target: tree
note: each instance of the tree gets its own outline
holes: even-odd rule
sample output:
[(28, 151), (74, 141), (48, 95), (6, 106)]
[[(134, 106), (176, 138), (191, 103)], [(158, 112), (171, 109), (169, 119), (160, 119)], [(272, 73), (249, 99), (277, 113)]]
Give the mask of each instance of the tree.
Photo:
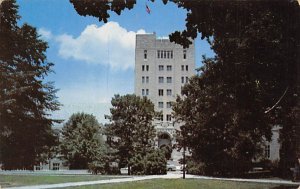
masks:
[[(260, 3), (249, 3), (233, 2), (225, 5), (228, 9), (227, 13), (222, 16), (223, 7), (213, 4), (213, 9), (207, 10), (212, 16), (209, 25), (215, 29), (210, 31), (213, 36), (213, 42), (209, 39), (212, 49), (216, 52), (216, 56), (211, 59), (204, 58), (204, 66), (199, 70), (199, 75), (193, 78), (183, 91), (184, 98), (178, 98), (175, 113), (179, 120), (184, 121), (189, 139), (199, 140), (199, 144), (193, 144), (188, 141), (178, 141), (182, 144), (186, 142), (193, 155), (194, 159), (204, 162), (205, 166), (204, 170), (207, 174), (218, 175), (241, 175), (250, 168), (251, 162), (262, 150), (263, 139), (271, 140), (271, 129), (273, 125), (282, 125), (282, 131), (294, 132), (297, 126), (295, 119), (288, 122), (288, 114), (297, 103), (297, 67), (295, 63), (297, 56), (297, 44), (296, 31), (300, 29), (290, 16), (291, 11), (295, 17), (297, 12), (293, 4), (283, 1), (272, 5), (264, 2)], [(289, 156), (295, 157), (295, 148), (290, 151)], [(297, 139), (295, 136), (290, 143), (296, 143)], [(291, 138), (283, 135), (280, 140)], [(201, 28), (199, 23), (193, 26)], [(281, 105), (275, 106), (277, 101)], [(287, 157), (281, 156), (282, 160)], [(291, 22), (296, 24), (291, 26)], [(238, 24), (238, 28), (233, 27)]]
[(47, 152), (51, 146), (55, 145), (56, 141), (56, 136), (51, 127), (56, 120), (50, 119), (50, 112), (59, 109), (59, 104), (55, 95), (56, 91), (52, 82), (43, 82), (44, 78), (53, 71), (51, 69), (54, 63), (49, 63), (46, 59), (45, 51), (48, 47), (46, 42), (42, 41), (39, 37), (35, 28), (27, 24), (20, 27), (16, 24), (20, 17), (17, 12), (18, 10), (15, 0), (7, 0), (0, 2), (0, 124), (0, 160), (3, 164), (4, 169), (33, 169), (34, 165), (43, 160), (42, 154)]
[(152, 124), (153, 119), (157, 116), (157, 112), (154, 111), (154, 105), (150, 100), (145, 97), (142, 98), (138, 96), (129, 94), (123, 96), (115, 95), (111, 102), (112, 108), (110, 109), (111, 115), (106, 117), (112, 122), (107, 126), (107, 128), (109, 135), (112, 139), (113, 146), (118, 150), (118, 155), (120, 162), (120, 167), (127, 165), (128, 167), (128, 174), (130, 174), (130, 166), (128, 166), (130, 161), (133, 156), (139, 154), (143, 157), (150, 151), (152, 150), (154, 144), (155, 130), (154, 126)]
[[(284, 22), (288, 22), (288, 16), (277, 15), (278, 11), (287, 5), (274, 8), (263, 3), (258, 5), (253, 12), (245, 6), (229, 9), (231, 14), (227, 14), (228, 20), (224, 20), (224, 25), (215, 27), (214, 39), (210, 46), (217, 53), (215, 57), (211, 59), (204, 58), (204, 66), (199, 70), (199, 75), (190, 80), (190, 84), (186, 85), (182, 93), (185, 97), (177, 99), (177, 106), (174, 110), (177, 118), (185, 123), (181, 130), (187, 130), (188, 137), (184, 136), (180, 137), (200, 141), (197, 145), (184, 140), (179, 141), (182, 147), (185, 142), (192, 152), (195, 159), (204, 161), (206, 168), (206, 173), (216, 175), (241, 174), (248, 170), (251, 162), (261, 152), (263, 139), (271, 140), (271, 126), (279, 124), (283, 127), (282, 132), (294, 133), (297, 127), (296, 121), (288, 118), (289, 113), (297, 103), (297, 66), (295, 62), (297, 53), (296, 49), (295, 34), (296, 28)], [(297, 143), (297, 138), (284, 136), (281, 140), (289, 139), (291, 144)], [(238, 32), (233, 28), (233, 22), (240, 23)], [(295, 157), (295, 148), (290, 151), (289, 156)], [(281, 105), (270, 108), (276, 101)], [(241, 19), (236, 14), (244, 15)], [(286, 158), (281, 155), (282, 161)], [(223, 32), (218, 33), (223, 27)], [(287, 49), (283, 52), (279, 49)], [(287, 44), (294, 47), (291, 49)], [(218, 11), (218, 6), (214, 8)]]
[[(204, 98), (207, 104), (191, 100), (190, 106), (201, 103), (200, 109), (190, 112), (199, 117), (203, 116), (204, 123), (197, 122), (203, 124), (217, 122), (218, 128), (214, 128), (218, 131), (224, 129), (229, 124), (238, 125), (237, 131), (245, 132), (245, 136), (239, 136), (241, 140), (251, 132), (248, 127), (258, 128), (258, 136), (265, 136), (266, 140), (271, 137), (270, 125), (282, 125), (280, 140), (282, 145), (280, 158), (282, 167), (289, 167), (300, 148), (299, 135), (299, 125), (296, 120), (299, 116), (299, 74), (300, 68), (299, 63), (299, 44), (300, 18), (298, 2), (287, 0), (265, 1), (226, 1), (222, 2), (215, 0), (208, 1), (204, 0), (197, 1), (175, 0), (170, 1), (187, 10), (186, 27), (185, 31), (176, 31), (170, 35), (170, 40), (187, 47), (191, 44), (191, 40), (196, 38), (200, 32), (202, 39), (207, 39), (217, 56), (204, 66), (206, 70), (202, 75), (195, 79), (194, 84), (190, 89), (186, 89), (186, 93), (196, 94), (204, 96), (192, 96), (195, 100)], [(80, 1), (70, 0), (77, 12), (81, 15), (92, 15), (106, 22), (109, 17), (109, 11), (113, 11), (119, 14), (126, 8), (132, 8), (137, 1), (104, 1), (95, 4), (88, 1)], [(204, 108), (215, 116), (208, 118), (208, 112), (201, 116), (199, 111), (203, 112)], [(209, 129), (207, 135), (214, 135), (215, 130)], [(187, 119), (186, 124), (198, 125)], [(208, 92), (200, 92), (199, 88)], [(248, 142), (252, 144), (256, 139)], [(163, 0), (164, 4), (169, 1)], [(254, 155), (258, 151), (254, 150)]]
[(260, 99), (256, 96), (246, 99), (252, 103), (247, 107), (241, 106), (234, 92), (235, 87), (228, 84), (230, 83), (224, 83), (221, 73), (222, 70), (217, 68), (218, 64), (206, 59), (203, 75), (193, 77), (183, 89), (184, 98), (178, 97), (174, 107), (174, 111), (176, 119), (184, 123), (180, 130), (177, 140), (181, 147), (187, 147), (191, 152), (193, 159), (200, 163), (204, 163), (205, 169), (205, 173), (209, 175), (218, 175), (227, 176), (232, 175), (236, 176), (248, 170), (252, 160), (260, 153), (262, 146), (263, 138), (270, 139), (271, 135), (271, 125), (268, 124), (268, 120), (266, 115), (257, 111), (260, 106)]
[[(280, 139), (282, 143), (281, 156), (281, 163), (288, 167), (296, 155), (297, 146), (299, 135), (295, 134), (299, 127), (295, 118), (299, 116), (299, 112), (293, 111), (297, 105), (299, 90), (297, 59), (299, 61), (299, 36), (295, 33), (299, 32), (299, 22), (295, 21), (299, 18), (299, 6), (294, 2), (290, 1), (262, 2), (246, 2), (232, 1), (232, 2), (219, 5), (214, 3), (202, 4), (195, 5), (191, 10), (192, 14), (188, 15), (187, 30), (175, 37), (184, 40), (184, 32), (187, 37), (192, 37), (195, 32), (190, 28), (194, 28), (202, 33), (202, 37), (213, 36), (213, 41), (208, 40), (211, 44), (212, 49), (216, 52), (216, 58), (205, 64), (205, 70), (198, 70), (203, 72), (200, 83), (195, 83), (195, 89), (189, 89), (194, 91), (202, 87), (203, 93), (209, 97), (207, 104), (212, 107), (210, 113), (218, 117), (213, 121), (223, 119), (223, 125), (229, 112), (228, 118), (235, 116), (236, 123), (240, 126), (246, 126), (246, 128), (241, 127), (239, 131), (247, 131), (248, 127), (256, 128), (260, 124), (259, 133), (267, 139), (270, 139), (270, 125), (281, 125), (282, 127)], [(193, 104), (201, 103), (199, 98), (196, 102), (190, 102)], [(203, 109), (202, 112), (207, 111), (207, 109)], [(223, 111), (219, 112), (222, 107)], [(243, 137), (239, 137), (242, 141)], [(198, 12), (202, 14), (195, 14)]]
[(60, 149), (61, 153), (64, 157), (70, 164), (70, 169), (88, 169), (88, 164), (100, 159), (104, 159), (107, 152), (107, 148), (103, 140), (102, 129), (100, 125), (94, 116), (89, 114), (83, 113), (74, 113), (64, 125), (62, 131), (62, 140), (60, 145)]
[(40, 154), (40, 158), (39, 158), (38, 162), (43, 163), (45, 163), (49, 165), (49, 171), (51, 168), (51, 162), (53, 159), (54, 158), (58, 156), (59, 152), (59, 147), (60, 141), (59, 143), (60, 138), (60, 134), (61, 130), (58, 128), (53, 128), (53, 132), (55, 139), (52, 144), (51, 146), (47, 146), (47, 147), (44, 152)]

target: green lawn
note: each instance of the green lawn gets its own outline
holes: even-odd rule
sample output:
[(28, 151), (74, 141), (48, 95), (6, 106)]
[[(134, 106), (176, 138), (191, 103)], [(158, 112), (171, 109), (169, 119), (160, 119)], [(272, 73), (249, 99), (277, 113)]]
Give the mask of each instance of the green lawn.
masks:
[(76, 187), (71, 187), (67, 189), (73, 188), (78, 189), (99, 189), (97, 188), (106, 189), (292, 189), (297, 188), (296, 186), (290, 187), (292, 186), (283, 186), (279, 187), (278, 185), (270, 184), (248, 183), (239, 182), (225, 181), (210, 180), (192, 179), (185, 179), (187, 180), (179, 179), (154, 179), (152, 180), (132, 182), (113, 184), (108, 184), (96, 185)]
[[(154, 179), (151, 180), (131, 182), (112, 184), (106, 184), (86, 186), (76, 187), (70, 187), (69, 189), (73, 188), (78, 189), (99, 189), (97, 188), (106, 189), (167, 189), (171, 188), (172, 189), (231, 189), (296, 189), (296, 186), (283, 186), (279, 187), (278, 185), (270, 184), (249, 183), (226, 181), (213, 180), (191, 179)], [(21, 186), (29, 185), (50, 184), (72, 182), (86, 181), (101, 180), (105, 179), (118, 178), (116, 177), (105, 176), (97, 175), (0, 175), (0, 187)]]
[(70, 182), (87, 181), (100, 180), (112, 178), (116, 178), (114, 177), (105, 176), (97, 175), (0, 175), (0, 186), (4, 187), (15, 186), (35, 185), (44, 184), (50, 184), (61, 183)]

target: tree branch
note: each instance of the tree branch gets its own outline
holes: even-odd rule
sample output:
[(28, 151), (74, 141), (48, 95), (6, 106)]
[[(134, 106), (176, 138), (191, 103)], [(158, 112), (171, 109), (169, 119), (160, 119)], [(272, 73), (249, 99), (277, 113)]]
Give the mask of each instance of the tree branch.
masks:
[(267, 114), (268, 113), (278, 105), (283, 98), (287, 92), (289, 87), (287, 87), (283, 94), (279, 99), (272, 107), (267, 109), (264, 113)]

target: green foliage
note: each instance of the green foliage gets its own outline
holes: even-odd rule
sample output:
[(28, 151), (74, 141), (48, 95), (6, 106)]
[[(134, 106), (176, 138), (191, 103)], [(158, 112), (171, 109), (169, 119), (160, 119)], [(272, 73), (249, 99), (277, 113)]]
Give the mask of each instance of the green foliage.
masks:
[(121, 172), (119, 166), (115, 164), (116, 165), (112, 164), (106, 164), (105, 174), (112, 175), (116, 175), (121, 174)]
[(164, 153), (167, 160), (169, 160), (171, 158), (172, 150), (173, 150), (171, 145), (162, 145), (160, 148), (163, 152)]
[(194, 160), (189, 160), (188, 162), (187, 160), (186, 168), (187, 174), (200, 175), (204, 175), (205, 173), (205, 165), (201, 162), (197, 162)]
[(194, 159), (198, 159), (206, 165), (205, 173), (211, 175), (234, 175), (243, 173), (250, 167), (246, 166), (258, 155), (261, 150), (262, 141), (263, 137), (269, 139), (271, 135), (271, 130), (266, 117), (262, 110), (258, 113), (258, 109), (263, 109), (258, 102), (261, 99), (252, 98), (246, 99), (253, 103), (246, 106), (241, 106), (236, 93), (237, 89), (229, 83), (225, 84), (220, 73), (222, 69), (214, 69), (219, 65), (211, 60), (205, 60), (204, 72), (199, 76), (193, 77), (190, 81), (183, 89), (184, 98), (177, 97), (177, 103), (173, 106), (176, 118), (185, 123), (178, 134), (177, 139), (180, 147), (187, 146), (191, 152)]
[(17, 24), (20, 17), (17, 12), (18, 10), (15, 0), (5, 0), (0, 5), (0, 99), (0, 160), (3, 164), (3, 169), (33, 169), (33, 165), (46, 159), (42, 154), (47, 153), (51, 147), (57, 144), (57, 137), (51, 127), (55, 121), (49, 118), (51, 111), (59, 110), (59, 104), (55, 95), (56, 90), (51, 82), (43, 82), (44, 78), (53, 71), (51, 70), (53, 63), (47, 62), (45, 52), (48, 47), (47, 43), (40, 39), (35, 28), (27, 24), (20, 27)]
[(98, 159), (93, 161), (89, 163), (88, 164), (88, 170), (93, 174), (99, 174), (113, 175), (120, 174), (120, 169), (117, 165), (116, 162), (112, 161), (112, 160), (108, 154), (110, 153), (107, 153), (106, 156), (102, 156), (105, 158), (96, 158)]
[(161, 174), (166, 174), (167, 166), (167, 161), (165, 157), (165, 153), (160, 150), (156, 150), (151, 153), (148, 153), (146, 156), (145, 161), (146, 159), (145, 167), (145, 171), (147, 175), (149, 175), (156, 174), (154, 175)]
[(99, 22), (103, 20), (106, 24), (108, 18), (110, 17), (110, 16), (107, 11), (113, 11), (119, 15), (120, 15), (122, 11), (126, 8), (131, 10), (136, 2), (136, 0), (118, 1), (94, 1), (92, 2), (88, 0), (83, 0), (79, 1), (75, 0), (70, 0), (70, 1), (74, 6), (75, 10), (81, 15), (86, 16), (94, 16), (99, 18)]
[[(117, 154), (120, 162), (120, 166), (123, 167), (129, 164), (131, 158), (135, 155), (140, 154), (143, 158), (153, 147), (154, 140), (155, 134), (155, 130), (152, 124), (152, 120), (157, 116), (157, 112), (154, 111), (154, 106), (152, 102), (145, 97), (142, 98), (138, 96), (134, 95), (127, 95), (123, 96), (115, 95), (111, 102), (113, 107), (110, 110), (112, 116), (106, 116), (111, 122), (107, 127), (107, 134), (110, 139), (111, 137), (110, 144), (113, 148), (118, 150)], [(129, 169), (130, 172), (130, 166)]]
[[(206, 166), (206, 173), (216, 175), (232, 175), (241, 174), (249, 169), (251, 161), (260, 153), (263, 139), (271, 140), (271, 126), (275, 124), (282, 124), (284, 132), (294, 132), (296, 123), (295, 119), (291, 120), (288, 116), (297, 101), (297, 76), (296, 53), (296, 31), (300, 31), (295, 19), (290, 17), (291, 13), (299, 17), (293, 3), (283, 1), (272, 6), (268, 3), (244, 3), (240, 4), (236, 2), (226, 3), (219, 5), (212, 3), (213, 8), (205, 10), (201, 15), (192, 14), (187, 17), (198, 20), (190, 24), (200, 30), (204, 36), (208, 34), (213, 36), (212, 48), (216, 53), (216, 57), (209, 59), (204, 57), (203, 66), (199, 71), (199, 75), (191, 79), (189, 84), (184, 87), (183, 92), (184, 98), (178, 98), (174, 110), (178, 120), (184, 121), (185, 125), (179, 137), (179, 144), (188, 146), (195, 157), (199, 157)], [(269, 108), (277, 101), (284, 91), (288, 91), (279, 106), (273, 109)], [(296, 140), (294, 137), (281, 136), (282, 141), (288, 139)], [(208, 28), (203, 28), (204, 21), (208, 21)], [(200, 3), (200, 10), (204, 10), (205, 4)], [(234, 28), (233, 25), (239, 25), (239, 28)], [(224, 7), (229, 11), (224, 13)], [(195, 145), (192, 141), (199, 141)], [(288, 156), (295, 156), (293, 152)], [(192, 12), (197, 10), (192, 7)], [(209, 14), (213, 16), (205, 18)], [(251, 7), (256, 5), (255, 10)], [(184, 141), (187, 137), (189, 141)], [(290, 143), (297, 143), (296, 141)]]
[(157, 175), (166, 174), (167, 168), (167, 161), (165, 157), (165, 153), (161, 150), (159, 149), (155, 149), (157, 150), (151, 150), (153, 151), (147, 153), (147, 155), (143, 157), (139, 154), (133, 155), (135, 156), (131, 159), (129, 164), (131, 167), (132, 174), (139, 175)]
[(61, 153), (64, 157), (69, 163), (71, 169), (84, 169), (88, 168), (88, 164), (95, 165), (95, 167), (100, 167), (97, 165), (102, 165), (102, 163), (107, 161), (108, 148), (103, 141), (103, 138), (101, 126), (93, 115), (82, 113), (73, 114), (65, 124), (62, 130), (62, 140), (60, 145), (60, 149)]
[(55, 142), (54, 140), (53, 145), (45, 147), (45, 151), (41, 153), (38, 159), (38, 162), (41, 163), (50, 163), (51, 159), (57, 157), (57, 156), (59, 153), (59, 143), (60, 145), (59, 140), (60, 130), (58, 129), (53, 129), (53, 134), (55, 137)]
[(131, 160), (130, 158), (129, 166), (131, 167), (131, 174), (138, 175), (144, 175), (145, 173), (145, 162), (146, 160), (140, 155), (142, 154), (137, 154), (133, 156)]
[(106, 162), (95, 161), (91, 161), (93, 162), (88, 163), (88, 169), (92, 174), (96, 174), (96, 175), (100, 173), (100, 174), (104, 174), (106, 170), (105, 171), (106, 166)]
[[(280, 166), (284, 169), (290, 166), (300, 149), (299, 113), (299, 55), (300, 11), (298, 2), (294, 0), (258, 1), (243, 1), (237, 0), (233, 1), (203, 0), (196, 1), (176, 0), (169, 0), (179, 7), (187, 10), (186, 29), (182, 31), (176, 31), (170, 35), (170, 40), (187, 47), (191, 44), (191, 40), (196, 38), (200, 32), (202, 39), (207, 39), (216, 55), (213, 59), (205, 59), (203, 67), (199, 70), (199, 75), (190, 81), (183, 91), (185, 98), (177, 100), (178, 104), (175, 109), (178, 119), (185, 122), (186, 134), (193, 141), (199, 141), (199, 144), (193, 144), (181, 139), (187, 137), (178, 137), (181, 145), (187, 145), (195, 156), (199, 157), (213, 169), (211, 174), (233, 174), (247, 170), (249, 162), (260, 152), (262, 138), (271, 140), (271, 125), (281, 125), (280, 141), (282, 145), (280, 153)], [(92, 15), (106, 22), (109, 17), (109, 11), (114, 11), (119, 15), (123, 9), (135, 6), (135, 1), (106, 1), (95, 3), (88, 1), (80, 2), (71, 0), (75, 8), (80, 15)], [(169, 1), (163, 0), (164, 4)]]

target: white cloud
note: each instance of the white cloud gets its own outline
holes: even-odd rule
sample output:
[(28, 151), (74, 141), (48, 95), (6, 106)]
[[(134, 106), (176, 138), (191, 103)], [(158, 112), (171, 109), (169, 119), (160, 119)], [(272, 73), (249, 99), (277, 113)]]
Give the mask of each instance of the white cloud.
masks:
[(45, 40), (49, 40), (53, 38), (53, 36), (52, 32), (48, 30), (45, 28), (39, 28), (38, 30), (38, 34), (42, 36), (40, 37)]
[(60, 35), (56, 39), (59, 43), (59, 55), (66, 59), (73, 59), (86, 62), (86, 63), (108, 65), (113, 69), (121, 69), (125, 70), (134, 67), (134, 59), (135, 37), (136, 33), (145, 33), (145, 31), (141, 29), (136, 32), (128, 31), (120, 26), (117, 22), (109, 22), (100, 27), (93, 25), (88, 25), (78, 37), (74, 37), (70, 35), (66, 34)]

